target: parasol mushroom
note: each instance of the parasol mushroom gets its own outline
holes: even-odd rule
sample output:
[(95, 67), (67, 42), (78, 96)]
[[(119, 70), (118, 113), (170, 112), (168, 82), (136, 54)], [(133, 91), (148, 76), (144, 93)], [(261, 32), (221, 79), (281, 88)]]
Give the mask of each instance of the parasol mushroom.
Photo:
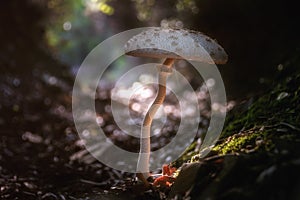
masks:
[(158, 93), (153, 103), (147, 112), (142, 124), (139, 156), (137, 166), (138, 173), (137, 174), (138, 178), (148, 187), (150, 183), (146, 180), (150, 177), (149, 167), (150, 153), (150, 130), (153, 118), (156, 112), (165, 99), (166, 93), (166, 81), (169, 74), (172, 73), (172, 67), (175, 60), (180, 59), (192, 60), (212, 64), (225, 64), (228, 58), (226, 53), (222, 47), (214, 40), (203, 34), (204, 33), (183, 29), (159, 28), (151, 28), (131, 38), (125, 45), (125, 53), (132, 56), (165, 59), (162, 66), (159, 66), (158, 83), (159, 84)]

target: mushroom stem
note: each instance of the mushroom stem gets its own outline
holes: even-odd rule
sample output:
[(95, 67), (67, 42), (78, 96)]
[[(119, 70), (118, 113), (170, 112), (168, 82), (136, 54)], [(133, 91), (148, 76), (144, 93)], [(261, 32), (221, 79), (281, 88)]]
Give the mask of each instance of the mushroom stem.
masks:
[(142, 125), (140, 143), (140, 149), (138, 161), (137, 166), (137, 171), (142, 173), (137, 173), (137, 177), (144, 183), (146, 187), (149, 187), (149, 183), (147, 180), (150, 176), (149, 168), (150, 154), (150, 133), (152, 121), (155, 114), (164, 101), (166, 94), (166, 81), (168, 76), (172, 71), (172, 66), (175, 60), (173, 59), (168, 58), (164, 61), (163, 66), (159, 66), (158, 84), (158, 92), (156, 98), (147, 112)]

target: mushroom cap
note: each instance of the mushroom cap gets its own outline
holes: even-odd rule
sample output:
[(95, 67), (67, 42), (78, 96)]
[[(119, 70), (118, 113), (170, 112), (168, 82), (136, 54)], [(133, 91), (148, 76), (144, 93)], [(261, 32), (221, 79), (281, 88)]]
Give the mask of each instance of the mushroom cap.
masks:
[(214, 40), (200, 32), (185, 29), (181, 29), (161, 28), (157, 28), (151, 28), (131, 38), (125, 45), (125, 53), (128, 55), (140, 57), (162, 58), (183, 59), (203, 62), (213, 64), (226, 64), (228, 57), (226, 53), (222, 47)]

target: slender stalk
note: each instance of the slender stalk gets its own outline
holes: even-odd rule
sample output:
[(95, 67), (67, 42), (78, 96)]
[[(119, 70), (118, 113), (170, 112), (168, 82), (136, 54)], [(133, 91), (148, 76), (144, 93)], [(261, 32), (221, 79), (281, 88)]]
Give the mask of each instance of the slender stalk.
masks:
[(159, 86), (158, 87), (158, 92), (156, 98), (147, 112), (143, 122), (142, 129), (141, 127), (140, 149), (139, 156), (137, 166), (137, 171), (141, 173), (137, 173), (137, 177), (144, 183), (146, 187), (149, 187), (149, 183), (147, 180), (150, 176), (149, 168), (150, 156), (150, 150), (151, 152), (150, 143), (150, 134), (152, 121), (155, 114), (164, 101), (166, 94), (166, 81), (168, 76), (171, 72), (172, 70), (172, 66), (174, 62), (174, 59), (166, 59), (163, 64), (163, 66), (159, 67), (158, 82)]

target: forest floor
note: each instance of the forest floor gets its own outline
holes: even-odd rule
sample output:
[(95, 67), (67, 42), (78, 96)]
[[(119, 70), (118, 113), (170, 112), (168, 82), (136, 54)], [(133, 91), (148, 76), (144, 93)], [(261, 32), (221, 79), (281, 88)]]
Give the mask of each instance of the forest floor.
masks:
[[(136, 199), (158, 199), (165, 198), (169, 195), (158, 190), (142, 193), (134, 188), (136, 183), (133, 174), (120, 172), (109, 168), (100, 163), (96, 162), (89, 165), (70, 160), (71, 155), (83, 149), (73, 124), (69, 104), (71, 98), (56, 85), (46, 85), (39, 79), (26, 83), (21, 77), (17, 78), (6, 75), (0, 86), (6, 98), (1, 98), (1, 115), (0, 172), (0, 199), (123, 199), (129, 196)], [(180, 166), (184, 163), (196, 166), (190, 173), (180, 175), (174, 185), (172, 194), (182, 198), (190, 196), (194, 199), (210, 198), (218, 199), (297, 199), (300, 195), (300, 175), (299, 171), (300, 159), (300, 126), (300, 101), (299, 97), (300, 89), (300, 73), (285, 78), (268, 92), (235, 108), (229, 115), (221, 137), (212, 151), (206, 158), (200, 160), (198, 154), (191, 147), (174, 165)], [(27, 95), (22, 96), (24, 87)]]

